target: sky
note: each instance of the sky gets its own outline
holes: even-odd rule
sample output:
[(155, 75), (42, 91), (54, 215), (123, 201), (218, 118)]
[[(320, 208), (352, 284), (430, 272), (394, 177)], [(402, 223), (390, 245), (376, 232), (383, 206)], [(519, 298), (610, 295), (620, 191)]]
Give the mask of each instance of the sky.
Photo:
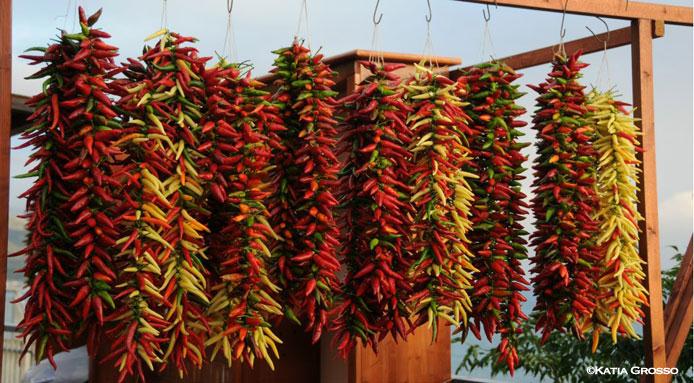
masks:
[[(671, 265), (669, 244), (684, 249), (692, 232), (692, 157), (692, 28), (666, 25), (666, 36), (654, 41), (654, 76), (657, 167), (662, 265), (665, 269)], [(103, 6), (104, 12), (98, 26), (114, 36), (108, 42), (119, 47), (122, 58), (137, 56), (141, 52), (144, 37), (161, 28), (162, 0), (32, 0), (13, 2), (13, 93), (31, 95), (39, 91), (41, 82), (23, 80), (36, 69), (17, 57), (27, 47), (45, 45), (60, 29), (75, 30), (75, 4), (85, 5), (89, 13)], [(497, 58), (559, 43), (561, 14), (491, 6), (491, 19), (488, 25), (491, 41), (483, 46), (484, 29), (483, 6), (448, 0), (431, 0), (432, 11), (431, 34), (433, 52), (440, 55), (461, 57), (466, 65), (483, 61), (491, 52)], [(301, 5), (299, 0), (235, 0), (232, 19), (234, 59), (251, 61), (255, 66), (255, 74), (262, 75), (270, 69), (274, 58), (271, 51), (289, 44), (297, 30)], [(301, 23), (300, 35), (328, 56), (359, 48), (372, 49), (374, 0), (307, 0), (308, 25)], [(223, 51), (227, 17), (225, 0), (167, 0), (167, 26), (174, 31), (200, 38), (197, 46), (204, 56)], [(409, 53), (423, 53), (426, 39), (426, 0), (381, 0), (379, 10), (383, 15), (378, 34), (378, 47), (385, 51)], [(584, 61), (592, 65), (585, 70), (584, 84), (595, 84), (599, 77), (621, 93), (624, 101), (631, 102), (631, 77), (630, 46), (608, 51), (607, 58), (609, 71), (600, 68), (602, 52), (584, 56)], [(566, 41), (588, 36), (587, 25), (599, 34), (605, 28), (597, 18), (566, 15)], [(22, 221), (13, 217), (22, 212), (24, 203), (13, 198), (10, 202), (10, 249), (20, 246)], [(521, 71), (525, 76), (518, 81), (522, 84), (536, 84), (542, 81), (550, 68), (545, 65)], [(20, 175), (28, 151), (15, 151), (12, 158), (11, 173)], [(535, 93), (523, 85), (522, 89), (528, 93), (519, 102), (530, 111), (524, 118), (530, 119), (534, 106)], [(10, 196), (16, 196), (26, 189), (30, 180), (12, 180)], [(607, 20), (612, 30), (628, 26), (627, 21)], [(688, 0), (668, 0), (673, 5), (692, 5)], [(526, 152), (531, 160), (536, 156), (531, 146)], [(526, 138), (531, 141), (534, 136), (529, 129)]]

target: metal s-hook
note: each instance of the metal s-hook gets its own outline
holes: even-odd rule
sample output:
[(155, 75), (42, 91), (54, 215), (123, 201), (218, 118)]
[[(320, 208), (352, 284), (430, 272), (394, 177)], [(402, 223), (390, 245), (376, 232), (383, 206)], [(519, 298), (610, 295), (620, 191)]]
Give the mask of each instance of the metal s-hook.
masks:
[(425, 20), (429, 23), (431, 22), (432, 18), (432, 10), (430, 2), (430, 0), (427, 0), (428, 13), (429, 14), (425, 16)]
[[(489, 3), (487, 3), (486, 6), (486, 13), (484, 8), (483, 10), (483, 15), (485, 22), (489, 22), (491, 19), (491, 13)], [(496, 9), (498, 9), (498, 0), (495, 0), (494, 4)]]
[(602, 22), (605, 26), (606, 30), (606, 36), (604, 40), (601, 40), (593, 31), (590, 27), (586, 26), (586, 29), (590, 31), (590, 32), (594, 37), (597, 40), (605, 45), (607, 45), (608, 42), (610, 38), (610, 34), (611, 32), (608, 24), (605, 20), (598, 16), (595, 17)]
[(378, 9), (380, 1), (381, 0), (377, 0), (376, 5), (374, 9), (373, 16), (373, 24), (376, 25), (380, 24), (381, 21), (383, 16), (383, 13), (381, 13), (377, 20), (376, 16)]
[(564, 26), (565, 24), (566, 8), (567, 10), (568, 2), (570, 0), (565, 0), (563, 9), (562, 14), (561, 24), (560, 29), (560, 38), (562, 39), (564, 38), (566, 34), (566, 30)]

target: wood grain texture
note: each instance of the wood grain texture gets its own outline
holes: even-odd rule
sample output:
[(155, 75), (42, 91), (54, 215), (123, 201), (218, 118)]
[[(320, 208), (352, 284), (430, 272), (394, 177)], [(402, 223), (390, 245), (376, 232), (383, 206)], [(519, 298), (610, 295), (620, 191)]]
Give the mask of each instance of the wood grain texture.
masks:
[[(0, 311), (0, 333), (4, 333), (4, 314), (7, 272), (8, 220), (9, 188), (9, 176), (11, 117), (11, 71), (12, 15), (12, 0), (0, 0), (0, 307), (3, 307)], [(2, 356), (0, 352), (0, 376), (2, 376)], [(4, 337), (0, 337), (0, 350), (2, 349)]]
[[(275, 371), (270, 370), (266, 363), (260, 360), (256, 361), (255, 368), (250, 368), (247, 364), (234, 363), (230, 368), (220, 354), (214, 361), (207, 364), (201, 369), (191, 368), (184, 379), (180, 379), (177, 372), (174, 368), (170, 368), (161, 373), (149, 373), (146, 377), (148, 383), (294, 383), (298, 382), (307, 383), (320, 383), (320, 346), (310, 344), (310, 335), (303, 332), (300, 327), (289, 324), (282, 324), (276, 333), (285, 342), (278, 347), (280, 355), (279, 360), (275, 361)], [(92, 363), (93, 368), (90, 375), (90, 382), (103, 383), (117, 383), (117, 374), (111, 362), (106, 364)], [(104, 342), (100, 350), (100, 356), (108, 354), (108, 342)], [(126, 383), (135, 383), (136, 379), (130, 379)]]
[(692, 304), (693, 302), (692, 298), (694, 293), (692, 284), (693, 280), (693, 262), (692, 258), (694, 237), (691, 237), (684, 255), (682, 262), (667, 303), (664, 310), (666, 346), (667, 366), (672, 368), (676, 366), (682, 351), (686, 339), (692, 328), (693, 320)]
[(447, 383), (451, 378), (450, 349), (451, 343), (450, 332), (448, 326), (441, 326), (438, 338), (432, 345), (431, 333), (428, 329), (421, 327), (408, 337), (407, 342), (395, 343), (391, 336), (386, 337), (378, 346), (378, 355), (369, 348), (358, 348), (350, 359), (350, 376), (349, 383)]
[[(641, 233), (639, 247), (639, 252), (645, 263), (646, 276), (644, 285), (649, 292), (649, 305), (644, 308), (646, 315), (644, 330), (644, 340), (646, 367), (666, 367), (665, 336), (663, 315), (659, 237), (659, 232), (655, 142), (654, 107), (652, 46), (652, 20), (641, 19), (632, 22), (632, 67), (633, 101), (638, 125), (642, 132), (642, 142), (643, 152), (639, 155), (641, 162), (639, 205), (639, 210), (644, 219), (640, 224)], [(667, 382), (667, 375), (649, 375), (641, 377), (644, 382)]]
[(464, 2), (484, 4), (497, 4), (501, 6), (505, 6), (535, 10), (557, 12), (563, 12), (566, 3), (566, 13), (590, 16), (597, 16), (629, 20), (644, 19), (652, 19), (662, 20), (668, 24), (692, 26), (693, 22), (693, 16), (692, 7), (679, 6), (622, 0), (576, 0), (572, 1), (560, 0), (455, 0)]

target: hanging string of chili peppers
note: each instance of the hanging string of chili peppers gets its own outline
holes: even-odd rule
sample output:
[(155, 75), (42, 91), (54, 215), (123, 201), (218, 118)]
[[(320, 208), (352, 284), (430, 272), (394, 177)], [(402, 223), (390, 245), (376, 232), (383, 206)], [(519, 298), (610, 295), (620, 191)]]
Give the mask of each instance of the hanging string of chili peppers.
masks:
[(405, 66), (398, 64), (383, 64), (362, 61), (360, 65), (372, 73), (351, 94), (340, 101), (345, 117), (338, 156), (346, 156), (341, 182), (339, 199), (344, 213), (343, 243), (350, 244), (343, 248), (343, 258), (347, 271), (332, 327), (337, 333), (338, 350), (345, 358), (357, 344), (358, 340), (376, 350), (378, 341), (390, 332), (394, 339), (406, 337), (411, 326), (407, 299), (410, 289), (408, 273), (412, 260), (409, 237), (413, 209), (409, 201), (411, 189), (408, 185), (410, 154), (407, 149), (412, 135), (405, 122), (410, 108), (403, 103), (403, 90), (399, 88), (400, 78), (393, 72)]
[(328, 320), (327, 314), (332, 305), (335, 292), (340, 289), (337, 274), (341, 266), (337, 258), (338, 231), (332, 211), (338, 203), (331, 191), (336, 187), (339, 162), (333, 151), (336, 140), (335, 99), (333, 72), (322, 60), (322, 54), (314, 55), (296, 39), (291, 47), (279, 49), (273, 52), (278, 55), (273, 72), (278, 79), (273, 83), (278, 88), (275, 99), (279, 103), (287, 130), (278, 132), (285, 151), (276, 151), (276, 182), (279, 187), (270, 207), (270, 214), (275, 230), (282, 238), (273, 249), (277, 257), (278, 274), (289, 305), (285, 309), (285, 316), (298, 322), (298, 317), (306, 321), (305, 329), (312, 332), (312, 343), (318, 341)]
[[(128, 90), (137, 96), (132, 98), (138, 119), (131, 123), (141, 123), (149, 134), (155, 133), (163, 155), (156, 165), (149, 163), (140, 171), (143, 191), (158, 198), (158, 206), (142, 202), (141, 209), (149, 212), (151, 219), (138, 214), (134, 218), (157, 224), (159, 231), (144, 225), (142, 236), (159, 243), (151, 248), (156, 252), (150, 255), (161, 264), (161, 284), (157, 286), (144, 281), (144, 286), (155, 296), (160, 293), (164, 305), (156, 309), (170, 324), (159, 334), (167, 340), (161, 360), (166, 364), (171, 360), (182, 376), (186, 370), (186, 362), (199, 367), (203, 363), (205, 335), (209, 329), (204, 311), (209, 302), (206, 292), (208, 271), (204, 264), (206, 259), (203, 233), (210, 232), (204, 224), (209, 213), (205, 208), (205, 192), (206, 182), (199, 174), (199, 162), (204, 156), (195, 149), (203, 143), (199, 122), (204, 112), (206, 93), (203, 77), (207, 58), (199, 57), (195, 48), (181, 45), (197, 41), (163, 29), (147, 39), (162, 38), (154, 47), (146, 48), (141, 60), (145, 63), (144, 76)], [(147, 166), (158, 167), (158, 176), (148, 170)]]
[(616, 344), (618, 334), (635, 338), (640, 338), (634, 329), (634, 321), (643, 324), (644, 313), (641, 309), (641, 305), (647, 305), (647, 291), (642, 283), (645, 276), (642, 266), (643, 262), (638, 253), (639, 228), (638, 221), (642, 219), (637, 208), (637, 200), (639, 163), (636, 154), (639, 149), (638, 135), (640, 134), (627, 108), (628, 104), (616, 100), (613, 90), (603, 93), (594, 90), (588, 96), (588, 103), (592, 110), (588, 121), (595, 127), (596, 138), (594, 144), (598, 160), (596, 189), (600, 207), (595, 213), (595, 219), (600, 224), (596, 242), (602, 257), (600, 261), (601, 272), (598, 282), (599, 293), (593, 319), (593, 352), (597, 349), (601, 331), (607, 330), (611, 333), (612, 339)]
[(518, 138), (525, 135), (517, 129), (526, 126), (526, 122), (517, 119), (525, 113), (525, 109), (514, 102), (524, 94), (518, 91), (519, 86), (512, 83), (522, 76), (502, 62), (493, 62), (473, 67), (464, 74), (462, 80), (467, 86), (465, 113), (472, 118), (471, 127), (479, 134), (470, 141), (474, 160), (470, 171), (480, 177), (469, 181), (476, 198), (471, 208), (472, 231), (468, 235), (471, 251), (476, 255), (472, 263), (478, 270), (473, 277), (472, 310), (469, 328), (479, 340), (482, 328), (490, 342), (494, 334), (501, 334), (501, 342), (497, 348), (499, 355), (499, 362), (507, 365), (512, 376), (519, 360), (515, 346), (517, 333), (521, 331), (520, 322), (529, 318), (522, 312), (521, 303), (526, 300), (522, 292), (528, 290), (528, 282), (524, 277), (521, 260), (527, 258), (526, 240), (522, 237), (528, 234), (522, 227), (521, 222), (527, 213), (520, 181), (525, 178), (523, 164), (527, 159), (520, 151), (530, 143), (519, 142)]
[(282, 315), (282, 306), (277, 301), (280, 288), (270, 278), (268, 268), (273, 258), (270, 241), (277, 238), (269, 223), (266, 202), (273, 191), (273, 184), (269, 178), (272, 168), (272, 147), (279, 148), (276, 131), (284, 130), (278, 107), (269, 100), (269, 93), (261, 90), (265, 85), (250, 78), (250, 71), (244, 75), (240, 65), (227, 63), (223, 60), (204, 74), (208, 95), (208, 113), (202, 131), (206, 138), (198, 150), (206, 156), (202, 163), (204, 178), (209, 179), (209, 209), (214, 212), (209, 224), (211, 231), (208, 242), (214, 277), (211, 288), (212, 299), (208, 311), (211, 334), (205, 345), (213, 346), (212, 359), (220, 350), (230, 365), (232, 360), (241, 359), (252, 366), (256, 358), (263, 359), (274, 369), (268, 347), (277, 359), (279, 355), (275, 343), (282, 343), (272, 331), (269, 319)]
[[(23, 57), (44, 68), (28, 78), (45, 78), (42, 92), (28, 101), (35, 109), (21, 147), (33, 147), (30, 172), (19, 177), (39, 177), (27, 192), (28, 246), (14, 255), (28, 255), (23, 271), (29, 285), (25, 315), (19, 326), (28, 348), (35, 345), (38, 359), (69, 349), (75, 336), (86, 334), (91, 355), (103, 333), (113, 339), (107, 357), (119, 371), (119, 382), (173, 364), (182, 377), (190, 366), (202, 366), (208, 345), (228, 361), (264, 359), (273, 369), (280, 341), (271, 328), (283, 317), (303, 323), (317, 343), (333, 312), (338, 351), (345, 356), (359, 343), (373, 347), (388, 334), (403, 340), (413, 328), (427, 323), (436, 338), (441, 322), (468, 329), (477, 336), (501, 334), (498, 363), (506, 363), (512, 374), (519, 361), (515, 345), (527, 284), (520, 263), (527, 253), (521, 221), (526, 213), (520, 183), (523, 177), (522, 108), (516, 104), (519, 75), (501, 62), (471, 68), (458, 82), (417, 64), (414, 77), (401, 84), (396, 72), (402, 65), (362, 62), (371, 75), (340, 103), (345, 115), (339, 145), (333, 71), (298, 41), (275, 52), (276, 94), (266, 92), (242, 65), (222, 62), (210, 68), (190, 43), (196, 40), (163, 29), (147, 39), (161, 39), (123, 67), (113, 64), (118, 49), (102, 41), (110, 35), (94, 28), (101, 11), (89, 17), (79, 8), (80, 33), (62, 33), (58, 42)], [(592, 329), (594, 350), (603, 331), (637, 338), (633, 322), (642, 322), (641, 304), (647, 304), (641, 261), (637, 251), (639, 215), (636, 208), (638, 131), (624, 104), (611, 92), (583, 95), (580, 52), (570, 57), (557, 56), (547, 82), (532, 88), (540, 94), (534, 122), (539, 138), (532, 207), (538, 231), (530, 237), (537, 254), (532, 258), (538, 322), (545, 342), (553, 330), (572, 330), (579, 338)], [(349, 245), (339, 249), (347, 267), (344, 283), (339, 282), (338, 239)], [(338, 155), (347, 159), (341, 175)], [(333, 213), (341, 209), (340, 228)], [(115, 104), (109, 94), (121, 97)]]
[(28, 78), (36, 79), (48, 77), (43, 84), (43, 91), (30, 99), (28, 104), (36, 109), (29, 119), (33, 126), (21, 135), (26, 140), (20, 147), (35, 147), (26, 164), (35, 163), (34, 169), (19, 177), (39, 177), (35, 184), (20, 196), (27, 199), (28, 246), (14, 255), (27, 254), (24, 270), (30, 290), (15, 302), (27, 299), (23, 319), (18, 325), (26, 342), (24, 353), (36, 342), (36, 360), (46, 357), (54, 367), (54, 353), (67, 350), (76, 333), (87, 333), (89, 353), (94, 355), (98, 339), (97, 333), (104, 324), (104, 312), (114, 307), (111, 291), (115, 277), (111, 249), (118, 232), (114, 230), (112, 209), (115, 202), (112, 191), (121, 185), (114, 176), (118, 151), (110, 143), (122, 133), (108, 94), (112, 91), (110, 83), (117, 70), (112, 58), (117, 56), (117, 48), (103, 42), (110, 35), (92, 27), (99, 19), (101, 10), (88, 17), (80, 6), (79, 11), (80, 32), (72, 34), (62, 32), (57, 42), (46, 48), (31, 48), (42, 55), (23, 55), (32, 65), (43, 64), (43, 68)]
[(553, 330), (565, 331), (570, 330), (580, 337), (588, 330), (597, 299), (596, 277), (600, 255), (595, 245), (598, 226), (593, 217), (597, 204), (595, 185), (596, 152), (592, 145), (594, 137), (594, 129), (585, 118), (588, 112), (583, 86), (578, 82), (581, 76), (580, 70), (588, 66), (578, 60), (582, 52), (578, 51), (568, 58), (557, 54), (553, 63), (553, 69), (545, 83), (530, 87), (538, 92), (537, 107), (533, 122), (538, 133), (538, 156), (534, 166), (534, 197), (532, 201), (536, 230), (530, 238), (536, 254), (532, 257), (534, 293), (537, 298), (535, 309), (538, 316), (537, 329), (542, 331), (542, 342), (546, 341)]
[(461, 169), (472, 161), (469, 141), (474, 135), (468, 124), (469, 118), (462, 110), (463, 103), (459, 96), (460, 84), (421, 65), (415, 65), (416, 71), (413, 78), (404, 84), (405, 98), (412, 108), (406, 122), (413, 134), (413, 140), (410, 146), (413, 164), (410, 184), (413, 188), (411, 200), (415, 209), (415, 222), (413, 233), (413, 250), (415, 254), (413, 292), (410, 299), (414, 309), (414, 324), (418, 326), (426, 323), (434, 338), (438, 335), (438, 323), (440, 319), (454, 326), (466, 326), (471, 304), (467, 291), (472, 287), (472, 273), (477, 271), (471, 262), (473, 255), (470, 251), (467, 234), (471, 227), (469, 215), (473, 197), (468, 180), (476, 176)]
[(104, 357), (102, 364), (114, 358), (114, 367), (119, 371), (118, 380), (123, 383), (129, 375), (136, 375), (144, 382), (144, 366), (154, 371), (154, 363), (164, 364), (161, 345), (169, 339), (161, 333), (172, 324), (159, 313), (160, 307), (166, 303), (160, 289), (163, 260), (159, 257), (165, 246), (160, 237), (160, 233), (171, 228), (166, 212), (171, 205), (160, 189), (161, 179), (171, 175), (174, 164), (167, 151), (173, 143), (161, 128), (153, 124), (149, 116), (154, 107), (142, 108), (141, 100), (150, 98), (157, 90), (151, 81), (156, 75), (157, 69), (134, 59), (128, 59), (128, 63), (124, 68), (125, 79), (115, 81), (120, 97), (118, 104), (126, 122), (126, 133), (113, 145), (120, 147), (127, 156), (128, 170), (125, 174), (125, 186), (122, 203), (118, 208), (120, 215), (116, 225), (123, 236), (115, 242), (120, 252), (116, 260), (119, 272), (115, 298), (117, 309), (105, 319), (111, 324), (106, 333), (112, 338), (111, 352)]

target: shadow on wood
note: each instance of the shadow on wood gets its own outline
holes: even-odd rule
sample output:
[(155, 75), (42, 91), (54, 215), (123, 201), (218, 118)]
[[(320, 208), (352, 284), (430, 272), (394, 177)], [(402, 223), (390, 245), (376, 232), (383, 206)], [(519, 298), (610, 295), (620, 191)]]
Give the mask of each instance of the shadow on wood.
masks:
[[(271, 370), (263, 360), (257, 360), (254, 368), (235, 362), (230, 368), (222, 356), (218, 355), (214, 361), (206, 365), (201, 369), (190, 369), (185, 379), (181, 380), (175, 368), (170, 368), (162, 373), (150, 373), (147, 377), (147, 383), (172, 383), (177, 382), (200, 383), (220, 383), (224, 382), (245, 383), (320, 383), (320, 346), (314, 346), (310, 344), (310, 336), (304, 333), (300, 327), (284, 323), (278, 329), (277, 334), (285, 343), (278, 348), (281, 357), (275, 363), (275, 371)], [(101, 383), (117, 383), (117, 374), (113, 367), (113, 361), (102, 365), (94, 365), (90, 381)], [(100, 355), (108, 354), (108, 344), (102, 344)], [(127, 382), (134, 382), (137, 380), (133, 379)]]

